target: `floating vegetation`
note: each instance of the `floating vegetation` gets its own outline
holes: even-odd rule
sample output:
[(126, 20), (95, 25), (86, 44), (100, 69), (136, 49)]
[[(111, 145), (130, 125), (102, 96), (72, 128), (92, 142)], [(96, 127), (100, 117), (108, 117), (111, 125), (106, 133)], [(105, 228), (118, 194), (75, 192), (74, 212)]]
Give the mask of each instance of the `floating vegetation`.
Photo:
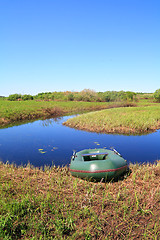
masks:
[(58, 147), (54, 147), (50, 150), (53, 151), (58, 149)]
[[(38, 149), (38, 151), (42, 154), (46, 153), (48, 151), (54, 151), (58, 149), (58, 147), (53, 147), (50, 145), (47, 146), (51, 149), (47, 150), (49, 149), (45, 150), (42, 148)], [(46, 148), (47, 148), (47, 147), (46, 146)]]
[(46, 153), (47, 152), (43, 150), (45, 149), (38, 149), (38, 151), (42, 154)]

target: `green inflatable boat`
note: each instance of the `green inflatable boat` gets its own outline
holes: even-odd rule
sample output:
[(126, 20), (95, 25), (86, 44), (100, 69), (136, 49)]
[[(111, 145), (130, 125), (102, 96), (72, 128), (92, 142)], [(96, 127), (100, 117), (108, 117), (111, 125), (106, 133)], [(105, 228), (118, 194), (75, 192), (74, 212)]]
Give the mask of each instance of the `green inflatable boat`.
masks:
[(126, 161), (115, 149), (109, 150), (100, 148), (98, 149), (86, 149), (78, 152), (74, 152), (71, 158), (70, 169), (70, 171), (73, 176), (92, 180), (96, 180), (98, 181), (102, 179), (106, 180), (104, 181), (109, 181), (113, 179), (116, 179), (125, 174), (128, 169), (128, 166)]

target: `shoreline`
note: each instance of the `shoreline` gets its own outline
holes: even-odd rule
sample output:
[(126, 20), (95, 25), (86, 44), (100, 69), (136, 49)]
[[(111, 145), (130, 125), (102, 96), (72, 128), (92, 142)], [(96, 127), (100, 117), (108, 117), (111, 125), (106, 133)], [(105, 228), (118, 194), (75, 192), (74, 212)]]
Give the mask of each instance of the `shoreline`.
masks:
[(77, 117), (70, 119), (63, 123), (66, 126), (73, 128), (90, 132), (104, 133), (109, 134), (116, 134), (135, 135), (148, 134), (154, 132), (160, 128), (160, 117), (157, 112), (160, 111), (160, 104), (145, 105), (145, 106), (138, 104), (139, 108), (135, 103), (126, 102), (108, 103), (86, 102), (38, 102), (31, 100), (33, 101), (17, 102), (13, 102), (1, 101), (0, 106), (2, 110), (0, 110), (1, 115), (0, 122), (0, 128), (11, 127), (9, 126), (15, 125), (22, 124), (26, 122), (41, 119), (46, 119), (54, 117), (61, 117), (66, 115), (81, 114)]
[(1, 182), (0, 185), (1, 202), (0, 215), (1, 213), (0, 235), (2, 238), (15, 239), (29, 239), (34, 237), (36, 239), (50, 239), (54, 238), (59, 239), (104, 239), (132, 239), (136, 238), (143, 239), (145, 234), (148, 238), (160, 239), (160, 221), (159, 217), (160, 213), (160, 190), (159, 186), (160, 168), (160, 161), (155, 164), (143, 164), (145, 165), (131, 164), (130, 167), (132, 172), (122, 180), (107, 183), (99, 182), (95, 183), (73, 177), (71, 175), (66, 167), (60, 168), (52, 166), (51, 168), (46, 166), (43, 170), (29, 165), (25, 167), (21, 166), (17, 167), (13, 165), (5, 164), (0, 163)]

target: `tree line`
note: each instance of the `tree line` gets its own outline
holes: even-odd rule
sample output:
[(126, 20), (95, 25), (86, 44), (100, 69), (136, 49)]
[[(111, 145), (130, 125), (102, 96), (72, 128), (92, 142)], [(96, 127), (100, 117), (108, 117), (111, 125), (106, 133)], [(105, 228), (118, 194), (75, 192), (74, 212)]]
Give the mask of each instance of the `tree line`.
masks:
[(11, 94), (7, 99), (10, 101), (24, 101), (28, 100), (47, 101), (76, 101), (95, 102), (104, 102), (133, 101), (137, 101), (139, 97), (140, 98), (144, 98), (148, 99), (150, 98), (154, 99), (158, 102), (160, 102), (160, 89), (156, 90), (155, 93), (149, 94), (151, 93), (137, 93), (130, 91), (113, 91), (97, 92), (93, 90), (89, 89), (85, 89), (79, 92), (73, 92), (69, 91), (59, 92), (56, 91), (52, 92), (46, 92), (38, 93), (37, 95), (23, 94), (25, 95), (19, 94)]

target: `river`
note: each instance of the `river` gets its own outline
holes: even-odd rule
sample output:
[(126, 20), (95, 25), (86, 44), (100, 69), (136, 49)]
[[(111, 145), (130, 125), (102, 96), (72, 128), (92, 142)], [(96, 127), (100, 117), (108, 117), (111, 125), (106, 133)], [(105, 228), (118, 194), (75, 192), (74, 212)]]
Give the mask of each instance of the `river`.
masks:
[(17, 165), (25, 165), (29, 163), (36, 167), (40, 167), (46, 165), (52, 166), (50, 165), (62, 166), (69, 165), (71, 156), (74, 150), (79, 151), (88, 148), (108, 148), (113, 147), (130, 163), (146, 163), (148, 162), (153, 163), (160, 158), (160, 132), (159, 130), (151, 134), (138, 136), (129, 136), (114, 134), (100, 134), (83, 131), (70, 128), (63, 125), (62, 123), (72, 116), (64, 116), (66, 117), (55, 118), (44, 120), (39, 120), (12, 127), (0, 129), (0, 161), (5, 162), (14, 163)]

